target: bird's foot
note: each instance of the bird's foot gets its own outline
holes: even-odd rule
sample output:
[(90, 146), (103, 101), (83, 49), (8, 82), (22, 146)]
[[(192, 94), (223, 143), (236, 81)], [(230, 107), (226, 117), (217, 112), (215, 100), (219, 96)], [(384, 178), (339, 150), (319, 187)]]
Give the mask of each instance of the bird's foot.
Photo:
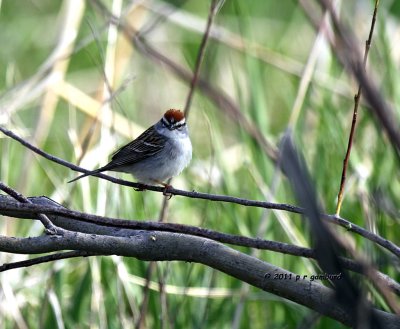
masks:
[(167, 199), (171, 199), (173, 195), (172, 193), (168, 192), (169, 189), (173, 189), (173, 186), (167, 183), (161, 182), (162, 181), (157, 181), (157, 183), (164, 186), (163, 195), (167, 197), (169, 198)]

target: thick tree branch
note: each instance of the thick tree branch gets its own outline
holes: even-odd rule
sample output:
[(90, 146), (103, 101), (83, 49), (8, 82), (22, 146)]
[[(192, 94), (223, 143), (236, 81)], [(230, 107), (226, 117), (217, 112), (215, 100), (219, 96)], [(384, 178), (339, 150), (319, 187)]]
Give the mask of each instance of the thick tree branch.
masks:
[(204, 237), (217, 241), (234, 245), (263, 249), (304, 257), (313, 257), (313, 251), (307, 248), (292, 245), (285, 243), (241, 236), (232, 235), (194, 226), (172, 223), (166, 223), (155, 221), (146, 221), (126, 220), (99, 216), (71, 210), (62, 206), (50, 199), (45, 197), (35, 197), (29, 198), (33, 204), (25, 204), (19, 203), (7, 196), (0, 195), (0, 214), (13, 217), (36, 219), (36, 213), (41, 212), (46, 213), (56, 225), (70, 231), (103, 235), (118, 236), (131, 236), (133, 231), (144, 230), (152, 230), (172, 232)]
[[(13, 238), (0, 236), (0, 248), (5, 251), (29, 254), (51, 252), (68, 249), (100, 253), (106, 255), (116, 254), (121, 256), (134, 257), (141, 260), (152, 261), (172, 261), (176, 260), (200, 263), (209, 266), (266, 291), (298, 303), (332, 318), (346, 325), (352, 325), (348, 311), (340, 306), (335, 300), (334, 291), (322, 285), (291, 273), (280, 268), (239, 252), (209, 239), (168, 232), (148, 231), (150, 232), (140, 232), (129, 237), (116, 237), (67, 232), (64, 236), (44, 236), (32, 238)], [(387, 324), (387, 328), (398, 328), (400, 317), (374, 309), (377, 316)]]
[[(7, 196), (0, 195), (0, 214), (14, 217), (35, 219), (36, 212), (45, 212), (58, 227), (71, 231), (92, 234), (126, 237), (137, 233), (138, 230), (150, 230), (165, 231), (203, 237), (216, 241), (233, 245), (268, 250), (285, 254), (315, 259), (315, 254), (314, 250), (298, 246), (280, 242), (248, 237), (234, 235), (197, 227), (173, 223), (161, 223), (157, 221), (140, 221), (109, 218), (78, 212), (65, 208), (47, 197), (33, 197), (29, 198), (32, 204), (28, 205), (19, 203)], [(384, 283), (384, 285), (400, 296), (400, 284), (385, 274), (376, 271), (376, 273)], [(343, 266), (349, 270), (363, 275), (367, 272), (363, 266), (350, 259), (342, 258)]]

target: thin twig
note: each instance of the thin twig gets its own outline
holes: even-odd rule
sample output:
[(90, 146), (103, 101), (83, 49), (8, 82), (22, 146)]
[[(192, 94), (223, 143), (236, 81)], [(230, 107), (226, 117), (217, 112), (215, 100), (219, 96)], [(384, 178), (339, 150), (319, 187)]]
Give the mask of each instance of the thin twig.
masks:
[(80, 257), (97, 256), (101, 254), (84, 251), (70, 251), (68, 252), (56, 253), (48, 255), (42, 256), (27, 260), (9, 263), (5, 263), (0, 266), (0, 272), (2, 272), (13, 269), (27, 267), (36, 265), (48, 262), (56, 261), (56, 260), (73, 258)]
[(150, 290), (150, 279), (154, 270), (155, 264), (153, 260), (152, 262), (150, 262), (148, 268), (147, 266), (146, 277), (147, 279), (143, 288), (143, 296), (137, 321), (136, 321), (135, 325), (135, 329), (138, 329), (145, 328), (145, 324), (146, 316), (148, 308), (148, 302), (150, 294), (149, 292)]
[[(2, 182), (0, 180), (0, 189), (12, 197), (19, 202), (31, 204), (31, 201), (21, 194), (10, 187), (6, 185)], [(46, 235), (47, 234), (52, 234), (52, 235), (56, 234), (60, 232), (59, 228), (58, 228), (51, 222), (47, 216), (41, 213), (37, 213), (37, 217), (41, 222), (45, 228)]]
[(216, 14), (217, 0), (212, 0), (211, 3), (208, 16), (206, 27), (199, 49), (197, 56), (196, 61), (195, 67), (192, 80), (191, 80), (189, 92), (184, 109), (185, 117), (188, 117), (195, 88), (198, 81), (201, 65), (204, 59), (205, 51), (207, 43), (209, 37), (212, 24)]
[[(343, 166), (340, 187), (337, 200), (336, 215), (339, 215), (343, 201), (343, 197), (346, 180), (347, 169), (351, 151), (353, 143), (354, 135), (356, 127), (358, 111), (361, 95), (362, 89), (361, 84), (359, 84), (358, 91), (354, 98), (354, 105), (352, 122), (349, 136), (347, 149), (345, 157), (343, 161)], [(369, 35), (365, 45), (364, 57), (363, 59), (364, 69), (365, 69), (370, 47), (371, 45), (373, 32), (374, 30), (379, 2), (379, 0), (375, 0), (375, 6), (371, 24)]]

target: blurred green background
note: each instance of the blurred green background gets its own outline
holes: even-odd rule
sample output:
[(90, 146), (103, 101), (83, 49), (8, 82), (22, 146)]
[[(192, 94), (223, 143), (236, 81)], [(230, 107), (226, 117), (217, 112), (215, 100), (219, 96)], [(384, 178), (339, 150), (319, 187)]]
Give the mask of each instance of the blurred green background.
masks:
[[(135, 137), (145, 128), (156, 122), (168, 108), (184, 108), (190, 86), (161, 64), (131, 46), (89, 1), (6, 1), (0, 1), (0, 123), (47, 152), (89, 169), (105, 164), (113, 150)], [(224, 2), (217, 14), (200, 74), (209, 84), (228, 96), (255, 129), (276, 148), (284, 133), (290, 128), (311, 172), (321, 202), (328, 213), (334, 213), (357, 85), (342, 68), (319, 31), (315, 30), (297, 1), (247, 1), (233, 0)], [(0, 273), (0, 315), (3, 328), (135, 328), (143, 303), (149, 262), (114, 256), (73, 259)], [(248, 286), (237, 280), (198, 264), (171, 262), (156, 264), (151, 272), (148, 306), (142, 328), (299, 328), (343, 328), (338, 323), (291, 302)], [(188, 122), (194, 150), (192, 163), (172, 184), (177, 188), (263, 200), (295, 204), (288, 182), (241, 122), (232, 118), (224, 107), (218, 106), (202, 93), (196, 91)], [(71, 208), (105, 216), (142, 220), (158, 220), (163, 199), (161, 193), (139, 192), (91, 177), (72, 184), (66, 182), (78, 174), (34, 154), (9, 138), (0, 135), (0, 179), (27, 196), (45, 195)], [(397, 160), (388, 140), (365, 107), (361, 105), (341, 216), (399, 244), (400, 179)], [(102, 2), (112, 11), (137, 29), (151, 46), (186, 70), (193, 71), (209, 10), (210, 1), (115, 1)], [(220, 231), (309, 246), (309, 231), (299, 215), (207, 201), (172, 197), (165, 220), (206, 227)], [(400, 100), (399, 68), (400, 64), (400, 10), (399, 1), (382, 1), (367, 67), (386, 99), (395, 109)], [(336, 1), (339, 16), (357, 36), (361, 52), (369, 32), (374, 1)], [(316, 274), (320, 271), (313, 261), (275, 253), (238, 248), (263, 260), (299, 274)], [(361, 251), (369, 255), (381, 271), (400, 281), (400, 275), (385, 252), (357, 236), (338, 228)], [(35, 236), (43, 231), (40, 223), (1, 217), (0, 234), (12, 236)], [(364, 282), (376, 307), (387, 310), (387, 306), (368, 282)], [(29, 256), (0, 253), (0, 263), (22, 260)]]

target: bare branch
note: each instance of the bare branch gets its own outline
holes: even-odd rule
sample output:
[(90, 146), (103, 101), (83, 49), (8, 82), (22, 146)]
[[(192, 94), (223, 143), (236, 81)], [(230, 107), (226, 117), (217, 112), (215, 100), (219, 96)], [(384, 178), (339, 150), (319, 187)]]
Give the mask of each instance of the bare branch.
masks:
[[(162, 223), (155, 221), (142, 221), (115, 219), (98, 216), (72, 211), (45, 197), (33, 197), (29, 198), (33, 205), (21, 204), (16, 202), (9, 197), (0, 195), (0, 214), (11, 216), (35, 219), (35, 213), (38, 212), (48, 213), (51, 219), (57, 226), (70, 231), (92, 234), (105, 235), (120, 237), (126, 237), (138, 233), (138, 230), (150, 230), (165, 231), (197, 236), (206, 238), (223, 243), (254, 248), (262, 250), (268, 250), (285, 254), (315, 259), (315, 252), (311, 249), (280, 242), (265, 240), (258, 238), (254, 238), (239, 236), (191, 226), (172, 223)], [(377, 274), (388, 288), (400, 296), (400, 284), (385, 274), (377, 272)], [(352, 260), (345, 258), (341, 258), (344, 267), (349, 270), (364, 275), (366, 271), (365, 267)]]
[[(255, 239), (251, 244), (242, 244), (248, 242), (231, 240), (232, 236), (224, 233), (225, 237), (207, 235), (214, 231), (193, 226), (178, 224), (125, 220), (103, 217), (80, 212), (68, 209), (58, 204), (52, 200), (44, 197), (47, 202), (41, 200), (42, 206), (31, 204), (21, 204), (13, 202), (0, 195), (0, 205), (1, 213), (5, 215), (11, 215), (19, 217), (29, 214), (41, 212), (51, 215), (58, 215), (76, 219), (82, 221), (87, 222), (86, 224), (92, 223), (105, 226), (129, 229), (139, 229), (156, 230), (180, 232), (183, 233), (209, 237), (215, 239), (226, 239), (217, 241), (228, 243), (232, 243), (238, 245), (249, 246), (262, 249), (261, 239)], [(341, 218), (335, 216), (323, 215), (323, 218), (330, 222), (338, 224), (345, 227), (378, 244), (400, 257), (400, 248), (392, 242), (387, 240)], [(277, 245), (276, 252), (284, 245)], [(271, 246), (267, 246), (269, 250), (273, 250)], [(66, 221), (70, 223), (65, 225), (71, 225), (70, 221)], [(61, 222), (56, 223), (61, 226)], [(91, 231), (95, 227), (90, 227)]]
[[(0, 181), (0, 190), (4, 191), (6, 193), (11, 196), (16, 200), (23, 203), (26, 203), (31, 204), (30, 200), (18, 192), (14, 190)], [(41, 213), (37, 213), (37, 217), (41, 222), (45, 228), (47, 234), (55, 234), (59, 231), (57, 227), (53, 225), (53, 224), (46, 215), (45, 215)]]
[(71, 210), (60, 205), (52, 200), (45, 197), (38, 197), (30, 198), (32, 204), (21, 204), (4, 195), (0, 195), (0, 214), (15, 217), (29, 218), (34, 219), (36, 213), (40, 212), (48, 214), (54, 223), (70, 231), (99, 234), (99, 235), (128, 236), (132, 235), (133, 230), (150, 230), (165, 231), (204, 237), (217, 241), (234, 245), (263, 249), (304, 257), (313, 257), (313, 251), (307, 248), (292, 245), (285, 243), (254, 238), (232, 235), (194, 226), (172, 223), (166, 223), (155, 221), (148, 221), (126, 220), (99, 216)]
[(193, 96), (194, 92), (199, 76), (201, 65), (203, 61), (206, 47), (208, 39), (210, 34), (211, 28), (216, 12), (217, 4), (217, 0), (212, 0), (210, 7), (205, 31), (201, 42), (197, 56), (196, 61), (193, 77), (190, 83), (190, 87), (186, 102), (184, 109), (185, 116), (188, 117)]
[[(343, 166), (341, 180), (338, 195), (337, 201), (336, 214), (339, 215), (341, 208), (346, 180), (347, 169), (353, 142), (357, 119), (359, 104), (360, 104), (361, 94), (362, 89), (361, 84), (359, 84), (358, 91), (354, 98), (354, 102), (353, 115), (351, 127), (348, 142), (347, 150), (343, 162)], [(379, 0), (375, 0), (375, 6), (371, 23), (370, 31), (369, 36), (366, 42), (365, 47), (363, 62), (364, 68), (365, 69), (370, 47), (372, 41), (372, 37), (375, 25), (377, 13), (378, 8)]]
[[(29, 254), (50, 252), (68, 249), (100, 253), (106, 255), (114, 254), (149, 261), (171, 261), (176, 260), (200, 263), (209, 266), (263, 290), (293, 301), (335, 319), (346, 325), (352, 325), (349, 312), (341, 307), (336, 301), (334, 291), (322, 285), (275, 266), (234, 250), (217, 242), (204, 238), (169, 232), (140, 232), (129, 237), (115, 237), (100, 235), (67, 232), (64, 236), (44, 236), (32, 238), (14, 238), (0, 236), (0, 248), (5, 251)], [(400, 321), (400, 317), (374, 309), (375, 315), (385, 322), (387, 328), (394, 328)], [(276, 279), (280, 277), (286, 279)]]
[(32, 259), (21, 261), (10, 263), (5, 263), (0, 266), (0, 272), (2, 272), (13, 269), (32, 266), (44, 263), (62, 259), (74, 258), (79, 257), (85, 257), (99, 255), (98, 253), (94, 253), (83, 251), (72, 251), (68, 252), (58, 253), (37, 257)]

